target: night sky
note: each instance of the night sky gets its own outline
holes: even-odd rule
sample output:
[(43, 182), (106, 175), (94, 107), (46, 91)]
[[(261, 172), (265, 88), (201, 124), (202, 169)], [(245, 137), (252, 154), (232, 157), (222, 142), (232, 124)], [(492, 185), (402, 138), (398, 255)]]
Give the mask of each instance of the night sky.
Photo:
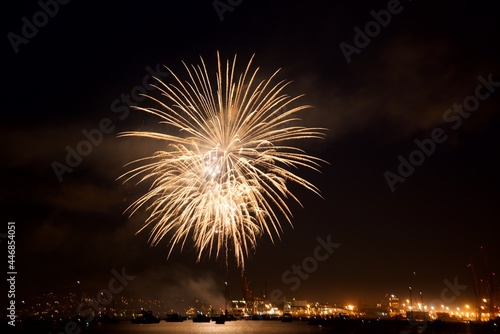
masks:
[[(329, 128), (325, 139), (299, 143), (307, 152), (326, 160), (319, 173), (306, 170), (297, 171), (320, 188), (323, 199), (292, 186), (304, 207), (289, 203), (293, 211), (293, 227), (284, 223), (282, 238), (273, 243), (263, 235), (254, 254), (246, 260), (249, 285), (255, 296), (278, 288), (288, 298), (351, 303), (373, 303), (392, 292), (406, 299), (409, 286), (424, 293), (426, 300), (440, 298), (446, 280), (466, 286), (456, 303), (469, 302), (474, 294), (472, 276), (466, 265), (472, 260), (480, 270), (500, 271), (500, 176), (500, 17), (493, 1), (352, 1), (219, 1), (219, 14), (212, 1), (102, 2), (73, 1), (62, 5), (30, 38), (12, 43), (12, 33), (22, 37), (23, 16), (31, 22), (41, 7), (35, 0), (11, 3), (2, 11), (3, 51), (1, 146), (3, 186), (0, 193), (3, 221), (0, 233), (6, 233), (7, 221), (16, 221), (18, 292), (24, 299), (45, 291), (70, 291), (78, 279), (89, 295), (108, 285), (112, 268), (137, 277), (123, 293), (136, 296), (162, 297), (201, 295), (205, 298), (220, 298), (224, 280), (229, 282), (231, 297), (242, 298), (239, 271), (231, 261), (227, 273), (223, 262), (207, 258), (198, 263), (191, 243), (167, 259), (167, 240), (152, 249), (147, 242), (148, 232), (135, 235), (146, 217), (143, 211), (129, 219), (122, 211), (145, 189), (125, 186), (115, 179), (125, 171), (124, 165), (133, 159), (153, 153), (157, 147), (147, 141), (116, 138), (121, 131), (155, 129), (157, 118), (139, 111), (114, 112), (112, 106), (127, 106), (120, 98), (143, 84), (143, 78), (163, 63), (185, 79), (182, 62), (198, 64), (200, 55), (214, 74), (217, 50), (225, 60), (237, 54), (241, 71), (253, 54), (263, 79), (281, 67), (277, 80), (291, 80), (288, 95), (306, 94), (300, 101), (314, 107), (301, 114), (305, 125)], [(102, 119), (110, 119), (109, 131), (81, 162), (59, 178), (53, 170), (54, 162), (65, 164), (68, 146), (74, 149), (85, 137), (83, 132), (98, 128)], [(321, 238), (341, 245), (292, 291), (294, 285), (281, 276), (313, 255)], [(369, 41), (358, 35), (376, 15), (386, 25), (369, 24)]]

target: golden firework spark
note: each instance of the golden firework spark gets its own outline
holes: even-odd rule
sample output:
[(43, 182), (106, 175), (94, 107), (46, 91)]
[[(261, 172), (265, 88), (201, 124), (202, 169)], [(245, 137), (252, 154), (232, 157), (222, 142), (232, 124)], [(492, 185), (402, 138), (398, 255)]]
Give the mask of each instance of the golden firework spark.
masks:
[(148, 97), (158, 104), (158, 108), (140, 107), (135, 108), (157, 116), (169, 131), (164, 133), (139, 131), (122, 133), (118, 136), (144, 137), (166, 142), (166, 150), (157, 152), (150, 156), (133, 161), (137, 166), (119, 177), (126, 182), (132, 179), (138, 179), (138, 183), (151, 182), (149, 190), (126, 210), (132, 215), (143, 206), (150, 215), (137, 233), (152, 225), (149, 242), (155, 246), (167, 235), (171, 235), (169, 256), (176, 245), (180, 245), (182, 251), (188, 238), (192, 238), (200, 260), (203, 254), (219, 256), (227, 253), (230, 248), (239, 267), (244, 268), (245, 257), (255, 248), (259, 237), (266, 233), (274, 243), (274, 235), (279, 237), (282, 230), (280, 218), (291, 224), (291, 212), (285, 201), (292, 199), (301, 204), (287, 186), (290, 182), (298, 184), (319, 195), (319, 191), (314, 185), (291, 171), (303, 167), (318, 170), (321, 159), (308, 155), (302, 150), (292, 145), (295, 141), (308, 138), (323, 138), (325, 129), (300, 126), (296, 113), (311, 106), (305, 105), (289, 108), (301, 96), (291, 97), (282, 92), (290, 82), (272, 83), (279, 70), (268, 79), (257, 83), (258, 68), (251, 71), (252, 57), (243, 73), (235, 77), (236, 56), (223, 67), (217, 53), (218, 71), (213, 82), (201, 57), (201, 65), (185, 65), (189, 81), (182, 81), (169, 69), (177, 84), (168, 84), (158, 79), (157, 89), (164, 98)]

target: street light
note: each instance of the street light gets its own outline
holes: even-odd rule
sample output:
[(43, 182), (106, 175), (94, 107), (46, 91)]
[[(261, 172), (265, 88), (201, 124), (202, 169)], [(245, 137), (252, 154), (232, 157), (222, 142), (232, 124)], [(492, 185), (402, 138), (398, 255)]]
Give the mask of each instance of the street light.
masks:
[[(424, 308), (423, 296), (423, 292), (421, 291), (420, 290), (420, 294), (421, 300), (422, 308)], [(425, 312), (423, 316), (424, 318), (423, 320), (425, 321)]]
[(409, 299), (410, 305), (410, 317), (408, 318), (412, 319), (413, 317), (413, 312), (412, 297), (412, 288), (410, 285), (409, 289), (410, 301)]

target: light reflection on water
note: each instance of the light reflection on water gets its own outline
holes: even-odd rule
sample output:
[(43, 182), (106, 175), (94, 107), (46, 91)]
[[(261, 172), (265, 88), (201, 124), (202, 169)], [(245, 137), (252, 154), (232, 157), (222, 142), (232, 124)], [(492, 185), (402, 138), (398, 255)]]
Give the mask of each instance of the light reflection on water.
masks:
[(237, 321), (229, 321), (224, 324), (215, 324), (215, 322), (205, 323), (193, 323), (192, 321), (176, 322), (166, 322), (162, 321), (157, 324), (134, 324), (123, 322), (115, 324), (103, 324), (91, 332), (98, 333), (143, 334), (178, 334), (182, 333), (197, 334), (213, 333), (262, 334), (304, 334), (325, 333), (324, 328), (308, 325), (307, 322), (299, 322), (285, 323), (278, 321), (262, 321), (241, 320)]

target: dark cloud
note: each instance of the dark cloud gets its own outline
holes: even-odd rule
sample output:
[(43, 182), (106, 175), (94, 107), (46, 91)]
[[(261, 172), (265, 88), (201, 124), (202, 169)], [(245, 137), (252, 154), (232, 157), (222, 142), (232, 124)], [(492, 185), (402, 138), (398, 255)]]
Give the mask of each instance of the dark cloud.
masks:
[[(460, 50), (448, 41), (438, 39), (432, 40), (402, 35), (395, 37), (377, 48), (376, 52), (368, 50), (366, 57), (354, 60), (337, 78), (332, 78), (326, 84), (318, 77), (302, 78), (299, 82), (301, 90), (308, 92), (304, 100), (315, 107), (302, 117), (309, 125), (320, 124), (328, 129), (328, 139), (334, 141), (354, 132), (375, 132), (377, 127), (379, 141), (396, 141), (412, 137), (419, 133), (428, 131), (443, 123), (443, 114), (456, 103), (461, 105), (466, 97), (474, 94), (475, 87), (480, 83), (477, 79), (479, 75), (485, 76), (498, 71), (498, 65), (492, 62), (486, 63), (477, 60), (467, 63), (456, 55)], [(481, 109), (479, 117), (489, 119), (496, 110), (495, 106), (485, 104)], [(481, 131), (481, 123), (476, 123), (476, 131)]]
[(162, 300), (171, 308), (175, 310), (185, 310), (189, 306), (194, 306), (196, 300), (202, 301), (212, 306), (216, 310), (225, 308), (224, 285), (224, 279), (218, 275), (211, 271), (200, 271), (178, 263), (170, 264), (156, 265), (152, 266), (138, 276), (131, 287), (129, 293), (139, 296), (148, 296)]

